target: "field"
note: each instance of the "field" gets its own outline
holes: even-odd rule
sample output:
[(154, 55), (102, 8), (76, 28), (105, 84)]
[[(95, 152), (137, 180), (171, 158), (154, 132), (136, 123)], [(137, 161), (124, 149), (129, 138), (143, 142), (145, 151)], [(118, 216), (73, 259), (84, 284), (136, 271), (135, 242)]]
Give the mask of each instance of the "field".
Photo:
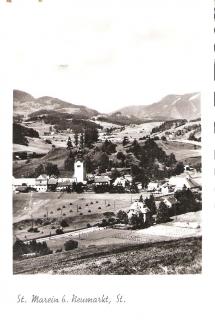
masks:
[(80, 275), (83, 274), (116, 274), (125, 275), (133, 274), (137, 275), (165, 274), (194, 274), (201, 273), (202, 246), (201, 237), (189, 238), (181, 239), (156, 243), (148, 243), (126, 246), (117, 245), (110, 247), (103, 246), (98, 249), (93, 247), (85, 249), (76, 249), (71, 252), (64, 252), (36, 258), (14, 262), (14, 274), (20, 273), (35, 274), (35, 273)]
[(195, 146), (194, 144), (176, 141), (164, 141), (166, 142), (159, 140), (161, 141), (157, 141), (157, 143), (167, 154), (168, 156), (170, 153), (174, 153), (176, 158), (176, 160), (181, 161), (188, 162), (186, 163), (192, 162), (192, 159), (196, 159), (196, 162), (201, 162), (201, 147), (199, 146)]
[[(13, 219), (15, 235), (22, 239), (29, 239), (52, 234), (52, 236), (55, 232), (54, 227), (57, 227), (62, 219), (66, 219), (70, 226), (65, 228), (65, 231), (74, 230), (86, 227), (87, 223), (94, 224), (102, 221), (105, 217), (103, 212), (116, 212), (120, 209), (129, 207), (131, 203), (135, 199), (139, 198), (140, 194), (111, 194), (107, 193), (103, 194), (85, 193), (84, 194), (70, 193), (72, 194), (64, 193), (45, 192), (47, 193), (21, 193), (13, 195)], [(39, 227), (39, 233), (28, 233), (27, 230), (32, 224), (32, 220), (34, 220), (34, 224)], [(37, 224), (38, 219), (49, 220), (50, 224), (45, 225)]]

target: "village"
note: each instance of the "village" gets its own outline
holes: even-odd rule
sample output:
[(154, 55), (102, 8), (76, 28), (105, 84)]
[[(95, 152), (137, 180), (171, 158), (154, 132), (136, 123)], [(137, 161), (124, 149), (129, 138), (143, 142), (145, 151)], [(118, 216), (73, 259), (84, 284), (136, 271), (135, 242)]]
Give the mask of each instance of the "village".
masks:
[[(141, 182), (135, 182), (130, 170), (122, 171), (122, 175), (112, 179), (111, 171), (98, 174), (86, 173), (85, 162), (82, 157), (83, 150), (79, 149), (74, 165), (72, 177), (59, 177), (52, 175), (42, 174), (34, 178), (13, 178), (14, 206), (14, 237), (27, 244), (34, 240), (40, 243), (45, 242), (51, 252), (61, 252), (68, 238), (77, 241), (79, 248), (95, 245), (99, 247), (98, 242), (103, 238), (102, 243), (111, 246), (118, 236), (122, 240), (125, 236), (129, 244), (135, 240), (141, 243), (145, 241), (154, 241), (159, 236), (160, 228), (157, 235), (144, 234), (144, 239), (135, 235), (138, 230), (151, 230), (162, 223), (167, 223), (179, 215), (183, 216), (187, 212), (201, 210), (201, 174), (189, 165), (185, 165), (181, 174), (160, 180), (151, 181), (144, 187)], [(189, 225), (191, 233), (187, 233), (188, 229), (186, 224), (185, 233), (189, 235), (200, 231), (200, 217), (197, 211)], [(179, 239), (184, 236), (181, 227), (185, 224), (184, 218), (180, 225), (178, 218)], [(33, 251), (22, 255), (23, 259), (39, 255)], [(25, 207), (18, 208), (24, 199)], [(184, 202), (190, 201), (190, 204), (184, 207)], [(173, 225), (175, 238), (175, 232), (176, 225)], [(126, 234), (129, 229), (133, 233)], [(171, 232), (165, 237), (171, 237)], [(164, 231), (161, 231), (163, 237)]]
[[(120, 112), (113, 115), (96, 115), (90, 110), (86, 120), (83, 113), (78, 116), (42, 109), (22, 118), (18, 117), (14, 118), (13, 176), (12, 180), (13, 200), (14, 273), (28, 272), (28, 262), (31, 258), (32, 271), (44, 269), (47, 261), (56, 261), (56, 273), (60, 272), (57, 260), (68, 253), (75, 262), (68, 269), (79, 267), (84, 273), (88, 272), (76, 259), (77, 255), (81, 257), (108, 254), (112, 255), (116, 250), (122, 252), (129, 250), (134, 246), (151, 246), (172, 241), (184, 251), (186, 247), (179, 241), (184, 241), (195, 246), (201, 236), (202, 184), (201, 179), (201, 124), (198, 118), (189, 120), (181, 119), (162, 121), (142, 121), (123, 116)], [(91, 273), (97, 273), (92, 267)], [(40, 267), (40, 261), (44, 261)]]

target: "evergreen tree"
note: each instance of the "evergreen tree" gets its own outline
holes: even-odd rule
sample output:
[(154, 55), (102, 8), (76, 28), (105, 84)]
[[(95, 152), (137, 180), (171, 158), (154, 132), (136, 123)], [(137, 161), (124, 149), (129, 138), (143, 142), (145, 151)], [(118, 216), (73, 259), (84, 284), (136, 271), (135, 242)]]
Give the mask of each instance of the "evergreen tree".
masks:
[(168, 208), (164, 202), (162, 202), (164, 201), (160, 202), (157, 214), (157, 222), (167, 222), (169, 220), (168, 209)]
[(81, 132), (80, 139), (80, 148), (83, 149), (84, 147), (85, 141), (85, 137), (83, 132)]
[(76, 147), (78, 147), (79, 141), (79, 137), (77, 131), (74, 136), (75, 144)]
[(72, 142), (70, 137), (68, 137), (67, 144), (67, 149), (69, 149), (69, 151), (72, 147)]

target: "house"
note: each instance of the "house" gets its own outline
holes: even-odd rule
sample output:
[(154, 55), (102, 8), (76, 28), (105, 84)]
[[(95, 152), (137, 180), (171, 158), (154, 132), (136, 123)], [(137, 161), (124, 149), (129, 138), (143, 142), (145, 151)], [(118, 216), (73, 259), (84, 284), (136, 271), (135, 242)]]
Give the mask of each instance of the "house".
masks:
[(199, 184), (193, 180), (190, 176), (174, 176), (169, 179), (169, 185), (173, 186), (174, 188), (174, 192), (178, 191), (176, 190), (182, 190), (185, 186), (188, 189), (195, 189), (200, 188)]
[(48, 183), (49, 176), (45, 174), (40, 175), (38, 178), (35, 179), (36, 183), (35, 187), (38, 192), (45, 192), (47, 191)]
[(165, 183), (161, 186), (161, 193), (164, 195), (166, 195), (174, 192), (174, 187), (167, 182)]
[(51, 177), (48, 179), (47, 186), (48, 184), (48, 189), (51, 191), (55, 191), (56, 188), (58, 183), (58, 179), (55, 177)]
[(159, 183), (157, 182), (150, 182), (147, 187), (147, 191), (149, 192), (156, 191), (159, 189)]
[(113, 183), (113, 186), (122, 186), (124, 188), (127, 186), (131, 185), (132, 181), (132, 176), (130, 180), (130, 175), (126, 175), (122, 177), (117, 177)]
[(149, 214), (149, 210), (144, 203), (139, 201), (135, 201), (130, 207), (127, 213), (129, 220), (134, 215), (139, 215), (141, 212), (143, 215), (143, 219), (145, 224), (147, 217), (148, 212)]
[(13, 191), (15, 191), (18, 187), (25, 186), (32, 188), (35, 188), (36, 186), (36, 179), (34, 178), (14, 178), (13, 176), (13, 184), (12, 182), (13, 187)]
[(59, 178), (58, 181), (57, 189), (55, 190), (60, 191), (65, 190), (69, 188), (71, 189), (73, 185), (74, 182), (76, 182), (76, 179), (74, 178)]
[(165, 198), (163, 201), (166, 205), (169, 209), (170, 208), (175, 204), (177, 203), (177, 199), (173, 196), (172, 196)]
[(18, 192), (23, 193), (27, 193), (28, 191), (28, 187), (26, 186), (21, 186), (17, 187), (15, 191), (18, 193)]
[(95, 185), (110, 185), (110, 183), (111, 179), (107, 176), (95, 176), (94, 181)]

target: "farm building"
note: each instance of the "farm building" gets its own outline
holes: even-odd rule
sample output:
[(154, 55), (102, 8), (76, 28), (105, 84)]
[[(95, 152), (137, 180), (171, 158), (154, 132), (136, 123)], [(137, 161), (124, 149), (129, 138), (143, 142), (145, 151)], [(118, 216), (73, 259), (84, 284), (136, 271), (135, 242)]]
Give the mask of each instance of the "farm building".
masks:
[(127, 186), (131, 185), (132, 181), (132, 176), (130, 180), (130, 175), (127, 175), (123, 177), (117, 177), (113, 183), (113, 186), (122, 186), (124, 188)]
[(38, 178), (35, 179), (36, 183), (36, 187), (35, 185), (37, 191), (40, 192), (46, 192), (47, 190), (47, 185), (48, 187), (47, 181), (48, 183), (49, 176), (45, 174), (40, 175)]
[(161, 193), (164, 195), (166, 195), (174, 192), (174, 187), (167, 182), (168, 183), (163, 184), (161, 187)]
[(177, 203), (177, 200), (174, 196), (170, 196), (170, 197), (164, 199), (163, 202), (165, 203), (168, 208), (170, 208), (175, 204)]
[(25, 186), (33, 188), (36, 188), (36, 179), (34, 178), (14, 178), (13, 176), (13, 191), (15, 191), (18, 187)]
[(110, 185), (110, 183), (111, 179), (107, 176), (95, 176), (94, 182), (95, 180), (95, 185)]
[(77, 181), (76, 180), (75, 178), (59, 178), (58, 180), (57, 191), (59, 191), (64, 190), (68, 188), (72, 188), (73, 183)]
[(147, 215), (149, 212), (149, 210), (143, 202), (135, 201), (130, 207), (127, 213), (129, 219), (134, 215), (139, 215), (139, 213), (142, 213), (143, 215), (144, 222), (146, 222), (147, 216)]
[(189, 176), (183, 177), (185, 176), (180, 177), (174, 176), (169, 179), (169, 184), (170, 186), (174, 186), (174, 191), (181, 190), (185, 187), (188, 189), (193, 189), (201, 187)]
[(58, 183), (58, 179), (55, 177), (50, 177), (50, 180), (49, 178), (47, 183), (48, 185), (48, 189), (52, 191), (56, 189)]
[(148, 192), (153, 191), (157, 191), (159, 188), (160, 187), (158, 182), (150, 182), (147, 187), (147, 191), (150, 191)]

